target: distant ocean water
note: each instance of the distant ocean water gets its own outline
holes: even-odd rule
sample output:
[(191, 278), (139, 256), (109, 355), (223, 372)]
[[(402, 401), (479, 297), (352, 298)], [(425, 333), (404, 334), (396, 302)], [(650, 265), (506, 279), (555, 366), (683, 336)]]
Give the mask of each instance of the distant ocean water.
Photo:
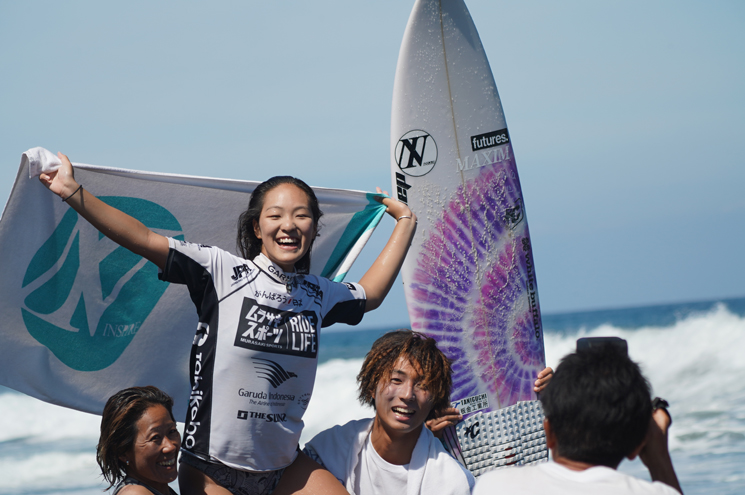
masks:
[[(670, 401), (674, 424), (670, 433), (670, 445), (676, 469), (686, 494), (745, 494), (745, 330), (745, 298), (725, 300), (548, 315), (543, 315), (548, 365), (555, 367), (562, 356), (574, 349), (576, 339), (582, 336), (615, 335), (628, 340), (630, 356), (641, 365), (656, 394)], [(0, 495), (100, 494), (104, 488), (94, 457), (100, 418), (45, 403), (0, 386)], [(368, 330), (343, 330), (324, 333), (320, 351), (320, 364), (313, 398), (304, 419), (306, 424), (301, 443), (325, 428), (356, 418), (373, 416), (372, 410), (357, 404), (355, 378), (364, 356), (375, 339), (390, 329)], [(648, 479), (647, 471), (640, 462), (625, 462), (620, 470)]]

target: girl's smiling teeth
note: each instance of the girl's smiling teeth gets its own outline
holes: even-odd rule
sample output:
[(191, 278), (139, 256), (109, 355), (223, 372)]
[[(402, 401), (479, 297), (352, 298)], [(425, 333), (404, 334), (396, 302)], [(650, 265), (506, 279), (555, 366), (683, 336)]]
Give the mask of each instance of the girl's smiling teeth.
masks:
[(296, 247), (300, 244), (299, 239), (290, 237), (285, 237), (277, 239), (277, 244), (283, 246)]
[(160, 462), (158, 464), (165, 467), (169, 467), (174, 466), (176, 461), (176, 457), (174, 455), (174, 457), (168, 460)]

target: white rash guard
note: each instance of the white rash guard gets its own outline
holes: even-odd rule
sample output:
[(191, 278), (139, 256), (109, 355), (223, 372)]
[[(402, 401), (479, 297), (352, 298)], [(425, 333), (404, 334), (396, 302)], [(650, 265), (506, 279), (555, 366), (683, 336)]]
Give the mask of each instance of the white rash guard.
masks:
[(361, 320), (365, 307), (365, 290), (357, 284), (333, 282), (319, 276), (285, 273), (261, 253), (251, 262), (217, 248), (168, 238), (170, 249), (165, 269), (159, 276), (164, 281), (186, 284), (200, 318), (192, 348), (190, 362), (191, 396), (187, 412), (182, 449), (206, 461), (218, 461), (233, 468), (250, 471), (272, 471), (288, 466), (296, 458), (298, 441), (303, 427), (302, 417), (310, 399), (315, 379), (320, 329), (337, 322), (356, 324)]

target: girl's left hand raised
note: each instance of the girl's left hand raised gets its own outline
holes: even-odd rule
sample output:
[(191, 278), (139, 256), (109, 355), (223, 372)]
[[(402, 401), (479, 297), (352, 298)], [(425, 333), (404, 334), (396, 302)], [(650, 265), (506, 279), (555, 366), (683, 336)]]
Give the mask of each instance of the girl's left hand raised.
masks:
[(416, 216), (406, 204), (402, 202), (390, 197), (387, 191), (383, 191), (380, 187), (376, 187), (376, 192), (388, 196), (385, 198), (379, 199), (386, 207), (386, 213), (390, 214), (397, 222), (403, 217), (411, 218), (412, 224), (417, 222)]

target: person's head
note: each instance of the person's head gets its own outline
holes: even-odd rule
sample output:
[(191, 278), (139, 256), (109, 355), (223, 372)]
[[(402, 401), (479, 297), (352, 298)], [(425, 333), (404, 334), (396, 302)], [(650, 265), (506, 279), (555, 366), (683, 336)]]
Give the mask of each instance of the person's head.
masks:
[(313, 190), (302, 180), (288, 176), (275, 176), (258, 185), (251, 195), (248, 207), (239, 217), (237, 243), (240, 254), (247, 259), (252, 259), (263, 252), (270, 260), (289, 272), (296, 270), (300, 273), (308, 273), (310, 268), (310, 259), (311, 249), (319, 228), (319, 220), (323, 214)]
[(652, 412), (649, 384), (641, 373), (639, 366), (630, 359), (626, 353), (611, 345), (591, 347), (565, 356), (556, 370), (552, 379), (540, 396), (547, 424), (547, 439), (557, 454), (570, 460), (616, 468), (624, 457), (632, 456), (645, 439)]
[(170, 396), (152, 386), (127, 388), (111, 396), (104, 407), (101, 425), (101, 432), (97, 449), (97, 460), (105, 480), (113, 486), (126, 476), (131, 476), (156, 488), (166, 486), (177, 477), (176, 457), (180, 448), (180, 438), (172, 412), (173, 401)]
[(450, 360), (437, 348), (435, 340), (423, 334), (409, 330), (396, 330), (388, 333), (377, 339), (366, 356), (362, 368), (357, 377), (360, 401), (375, 408), (377, 418), (396, 429), (409, 431), (417, 429), (433, 412), (449, 407), (450, 392), (452, 384), (452, 372)]

